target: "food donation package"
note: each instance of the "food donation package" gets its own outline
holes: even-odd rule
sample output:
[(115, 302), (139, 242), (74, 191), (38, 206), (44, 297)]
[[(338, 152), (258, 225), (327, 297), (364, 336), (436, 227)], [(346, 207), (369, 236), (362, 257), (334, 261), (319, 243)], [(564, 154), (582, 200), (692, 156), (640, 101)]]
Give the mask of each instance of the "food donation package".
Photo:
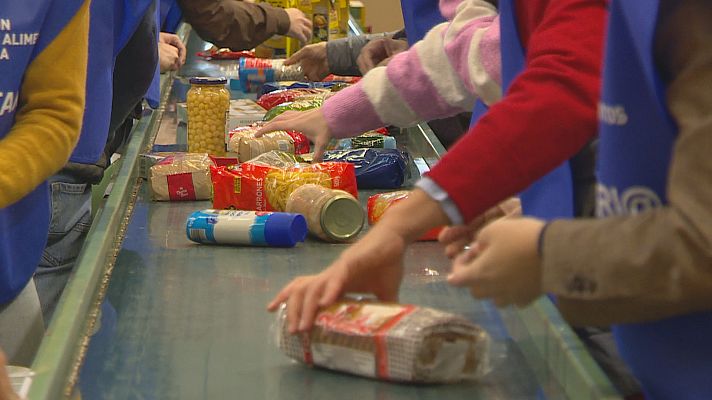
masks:
[(361, 149), (341, 150), (325, 151), (323, 160), (329, 162), (339, 161), (340, 162), (348, 162), (354, 164), (357, 182), (359, 189), (389, 189), (401, 187), (407, 177), (408, 167), (408, 157), (406, 153), (396, 149), (386, 149), (365, 148)]
[(268, 111), (276, 106), (287, 102), (291, 102), (305, 97), (316, 96), (325, 96), (329, 91), (325, 89), (311, 88), (297, 88), (293, 89), (287, 89), (277, 90), (263, 95), (256, 101), (259, 105)]
[(429, 383), (453, 382), (480, 378), (490, 371), (490, 337), (482, 328), (459, 316), (430, 308), (404, 304), (343, 301), (321, 310), (317, 315), (311, 332), (305, 335), (288, 333), (286, 318), (286, 306), (282, 306), (277, 316), (275, 331), (278, 346), (288, 357), (304, 363), (363, 376), (393, 381)]
[(149, 178), (154, 200), (163, 201), (182, 201), (207, 200), (211, 198), (212, 188), (210, 177), (210, 168), (216, 165), (207, 153), (178, 153), (165, 157), (150, 168), (150, 174)]
[(227, 148), (229, 153), (236, 154), (240, 162), (245, 162), (269, 151), (276, 150), (294, 154), (303, 154), (308, 153), (310, 149), (308, 139), (302, 133), (294, 131), (276, 131), (268, 133), (259, 138), (254, 138), (254, 133), (262, 127), (263, 123), (256, 123), (249, 126), (241, 127), (234, 129), (229, 133), (230, 137)]
[[(399, 201), (406, 199), (409, 195), (411, 191), (404, 190), (377, 194), (369, 197), (367, 201), (367, 216), (369, 225), (373, 225), (380, 220), (387, 209)], [(442, 231), (443, 227), (438, 227), (430, 230), (421, 236), (418, 240), (421, 241), (434, 241), (438, 239), (438, 235)]]
[(264, 117), (264, 121), (269, 121), (287, 111), (306, 111), (321, 107), (324, 101), (323, 97), (310, 99), (296, 100), (292, 102), (283, 103), (274, 107), (267, 112)]
[(263, 85), (260, 90), (259, 95), (260, 96), (273, 91), (286, 89), (305, 88), (327, 89), (332, 92), (336, 92), (351, 85), (346, 83), (333, 81), (331, 82), (310, 82), (288, 81), (280, 81), (276, 82), (268, 82)]
[(285, 211), (287, 201), (289, 196), (296, 188), (306, 184), (316, 184), (332, 189), (337, 189), (345, 191), (356, 197), (358, 196), (354, 167), (351, 163), (329, 162), (313, 164), (302, 163), (295, 155), (276, 151), (271, 151), (235, 167), (215, 167), (211, 168), (214, 195), (213, 200), (213, 208), (220, 209), (232, 209), (266, 211)]

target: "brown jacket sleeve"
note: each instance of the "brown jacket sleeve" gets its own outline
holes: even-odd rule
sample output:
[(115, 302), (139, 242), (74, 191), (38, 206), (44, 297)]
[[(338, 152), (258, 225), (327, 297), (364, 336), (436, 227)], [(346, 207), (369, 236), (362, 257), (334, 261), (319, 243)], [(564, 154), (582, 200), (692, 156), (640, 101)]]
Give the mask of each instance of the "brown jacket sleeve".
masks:
[(178, 0), (186, 21), (191, 24), (201, 38), (220, 47), (225, 47), (235, 50), (247, 50), (255, 47), (276, 34), (286, 34), (290, 26), (290, 22), (287, 14), (283, 9), (272, 6), (266, 3), (253, 3), (237, 0)]
[(565, 318), (575, 325), (603, 325), (654, 320), (704, 310), (712, 310), (712, 169), (712, 91), (708, 90), (712, 85), (712, 27), (712, 6), (708, 0), (663, 0), (655, 43), (655, 59), (666, 85), (668, 107), (679, 128), (668, 176), (667, 193), (669, 204), (665, 207), (631, 216), (600, 219), (552, 222), (543, 236), (543, 290), (559, 295), (559, 306)]

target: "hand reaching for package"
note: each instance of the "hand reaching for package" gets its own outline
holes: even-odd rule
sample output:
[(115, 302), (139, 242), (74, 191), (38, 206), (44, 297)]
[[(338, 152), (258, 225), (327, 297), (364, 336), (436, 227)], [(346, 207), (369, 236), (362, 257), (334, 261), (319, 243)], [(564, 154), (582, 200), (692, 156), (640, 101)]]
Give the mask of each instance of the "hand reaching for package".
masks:
[(306, 78), (311, 81), (322, 81), (329, 73), (329, 69), (327, 55), (327, 46), (326, 42), (319, 42), (321, 43), (312, 44), (303, 48), (286, 60), (284, 64), (287, 65), (300, 64)]
[(160, 73), (177, 70), (186, 62), (186, 47), (177, 35), (163, 32), (160, 32), (158, 45), (159, 53)]
[(287, 35), (300, 41), (301, 44), (306, 44), (312, 39), (312, 22), (302, 11), (296, 8), (288, 8), (285, 9), (290, 21), (290, 26)]
[(479, 299), (492, 299), (498, 307), (514, 304), (518, 306), (525, 306), (542, 294), (542, 272), (541, 259), (538, 253), (538, 239), (545, 222), (533, 218), (499, 219), (483, 228), (467, 250), (462, 253), (453, 261), (452, 272), (447, 278), (449, 283), (455, 286), (468, 287), (472, 295)]
[(294, 130), (303, 133), (314, 145), (314, 161), (321, 161), (325, 150), (332, 137), (325, 119), (320, 108), (307, 111), (287, 111), (267, 123), (255, 133), (255, 137), (260, 137), (269, 132), (281, 130)]
[(393, 39), (390, 37), (383, 37), (385, 38), (373, 39), (363, 47), (357, 59), (357, 64), (361, 73), (364, 75), (369, 71), (377, 66), (381, 66), (387, 64), (391, 57), (408, 49), (408, 45), (407, 41), (398, 39)]
[(438, 241), (445, 246), (445, 253), (448, 258), (452, 259), (462, 252), (465, 247), (473, 241), (477, 232), (488, 224), (498, 219), (521, 216), (521, 203), (518, 198), (512, 197), (491, 208), (466, 225), (457, 225), (444, 228), (439, 235)]

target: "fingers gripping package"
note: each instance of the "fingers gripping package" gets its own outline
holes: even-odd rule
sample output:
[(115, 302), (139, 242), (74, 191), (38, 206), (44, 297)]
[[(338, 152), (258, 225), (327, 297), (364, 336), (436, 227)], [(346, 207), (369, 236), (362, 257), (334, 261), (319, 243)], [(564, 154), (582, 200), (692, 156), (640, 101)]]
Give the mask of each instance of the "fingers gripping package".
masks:
[(266, 110), (270, 110), (276, 106), (287, 102), (291, 102), (303, 97), (308, 96), (324, 95), (330, 92), (326, 89), (306, 88), (297, 88), (295, 89), (286, 89), (274, 91), (263, 95), (257, 100), (257, 103)]
[(217, 167), (211, 168), (211, 173), (214, 193), (213, 200), (213, 207), (217, 209), (231, 209), (265, 211), (284, 211), (289, 195), (297, 188), (306, 184), (316, 184), (327, 188), (343, 190), (356, 197), (358, 196), (353, 164), (336, 162), (329, 162), (310, 164), (299, 162), (296, 156), (283, 152), (271, 151), (235, 167)]
[(150, 184), (154, 200), (163, 201), (183, 201), (206, 200), (211, 198), (210, 168), (216, 165), (206, 153), (178, 153), (162, 159), (150, 168)]
[(261, 128), (262, 124), (258, 123), (253, 125), (234, 129), (230, 133), (230, 139), (228, 143), (228, 152), (236, 153), (240, 162), (245, 162), (269, 151), (276, 150), (294, 154), (304, 154), (309, 152), (309, 141), (303, 134), (295, 131), (276, 131), (266, 134), (262, 137), (258, 138), (254, 138), (254, 133)]
[(293, 335), (288, 332), (286, 321), (286, 307), (282, 307), (277, 316), (276, 331), (278, 347), (289, 357), (304, 363), (363, 376), (393, 381), (425, 383), (440, 383), (476, 379), (485, 375), (490, 369), (489, 357), (490, 337), (483, 329), (459, 316), (433, 309), (411, 305), (359, 302), (340, 302), (320, 311), (317, 315), (314, 326), (308, 336)]
[[(380, 220), (388, 208), (399, 201), (406, 199), (409, 195), (411, 191), (403, 190), (387, 193), (381, 193), (369, 197), (367, 203), (367, 216), (369, 225), (373, 225)], [(443, 227), (439, 227), (430, 230), (418, 239), (420, 241), (433, 241), (438, 239), (438, 236)]]
[(265, 114), (264, 119), (265, 121), (269, 121), (273, 119), (279, 115), (287, 111), (305, 111), (321, 107), (324, 101), (324, 98), (313, 98), (315, 99), (294, 100), (296, 101), (281, 104), (272, 108)]
[(333, 161), (348, 162), (354, 164), (357, 182), (359, 189), (389, 189), (401, 187), (407, 177), (408, 167), (408, 158), (405, 152), (394, 149), (381, 149), (368, 148), (364, 149), (338, 150), (325, 152), (323, 159), (326, 161)]

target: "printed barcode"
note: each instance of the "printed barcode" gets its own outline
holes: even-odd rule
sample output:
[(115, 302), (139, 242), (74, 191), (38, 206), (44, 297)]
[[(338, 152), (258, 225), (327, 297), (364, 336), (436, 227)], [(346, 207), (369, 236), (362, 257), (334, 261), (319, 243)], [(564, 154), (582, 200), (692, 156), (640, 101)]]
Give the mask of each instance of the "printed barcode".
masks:
[(189, 231), (190, 237), (192, 240), (207, 241), (207, 237), (204, 229), (195, 229), (191, 228)]

